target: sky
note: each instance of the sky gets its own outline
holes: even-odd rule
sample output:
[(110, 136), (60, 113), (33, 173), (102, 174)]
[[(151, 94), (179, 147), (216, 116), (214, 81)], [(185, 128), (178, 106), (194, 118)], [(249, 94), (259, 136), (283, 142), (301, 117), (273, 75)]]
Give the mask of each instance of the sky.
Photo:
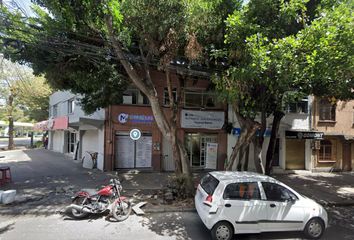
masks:
[(31, 3), (31, 0), (4, 0), (2, 1), (6, 4), (16, 3), (21, 9), (23, 9), (26, 14), (26, 15), (30, 16), (33, 15), (32, 11), (30, 7)]

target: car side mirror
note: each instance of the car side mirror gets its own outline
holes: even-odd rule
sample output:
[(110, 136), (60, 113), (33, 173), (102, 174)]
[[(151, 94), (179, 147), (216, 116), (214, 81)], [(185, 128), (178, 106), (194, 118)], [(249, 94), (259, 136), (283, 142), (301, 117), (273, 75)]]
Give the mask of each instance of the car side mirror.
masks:
[(292, 203), (296, 202), (297, 199), (293, 196), (291, 194), (287, 200), (287, 202), (291, 202)]

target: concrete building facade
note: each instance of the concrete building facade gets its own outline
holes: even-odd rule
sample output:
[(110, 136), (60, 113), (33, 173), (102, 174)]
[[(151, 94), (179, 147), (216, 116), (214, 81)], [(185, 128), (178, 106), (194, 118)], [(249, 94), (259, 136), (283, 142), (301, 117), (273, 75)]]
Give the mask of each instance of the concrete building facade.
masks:
[(94, 166), (88, 162), (86, 167), (96, 167), (102, 170), (104, 169), (104, 125), (105, 113), (103, 109), (100, 110), (90, 115), (86, 115), (79, 104), (79, 100), (80, 96), (73, 94), (68, 91), (57, 91), (51, 95), (49, 100), (50, 110), (50, 115), (49, 120), (38, 124), (40, 129), (48, 131), (48, 149), (65, 154), (76, 160), (82, 160), (84, 156), (86, 160), (91, 159), (93, 155), (98, 155)]
[(315, 98), (314, 105), (313, 103), (314, 109), (312, 117), (313, 126), (311, 127), (316, 131), (320, 131), (324, 132), (324, 138), (321, 140), (316, 142), (316, 147), (313, 153), (314, 163), (314, 167), (318, 170), (327, 170), (331, 171), (335, 170), (346, 171), (351, 171), (354, 164), (354, 101), (338, 101), (332, 98)]
[[(148, 99), (137, 89), (130, 86), (124, 95), (122, 104), (109, 107), (106, 111), (105, 142), (105, 165), (107, 170), (120, 169), (134, 169), (160, 171), (174, 171), (175, 165), (173, 158), (172, 146), (167, 138), (162, 135), (155, 121)], [(180, 141), (184, 144), (187, 151), (189, 162), (192, 170), (215, 169), (223, 169), (227, 148), (227, 135), (223, 127), (226, 121), (226, 105), (218, 103), (215, 92), (209, 91), (210, 80), (208, 78), (182, 75), (176, 73), (171, 75), (174, 99), (177, 104), (177, 134)], [(150, 71), (164, 114), (169, 118), (171, 115), (165, 77), (164, 73), (156, 71)], [(135, 141), (130, 138), (129, 134), (132, 129), (139, 129), (143, 136), (139, 140)]]
[[(314, 166), (312, 153), (313, 141), (322, 137), (323, 133), (319, 131), (315, 131), (311, 128), (312, 122), (311, 113), (312, 111), (313, 97), (310, 96), (305, 98), (297, 103), (291, 104), (287, 107), (285, 116), (282, 119), (280, 125), (276, 142), (276, 150), (273, 162), (273, 171), (280, 172), (287, 170), (313, 170)], [(231, 134), (228, 135), (228, 158), (229, 158), (240, 134), (241, 130), (236, 118), (231, 108), (229, 108), (228, 114), (230, 123), (232, 123), (234, 129)], [(262, 157), (263, 165), (265, 165), (267, 151), (270, 137), (273, 118), (271, 115), (267, 120), (267, 129), (264, 136), (265, 137), (262, 149)], [(250, 144), (249, 159), (249, 170), (255, 171), (254, 156), (254, 148), (252, 143)]]

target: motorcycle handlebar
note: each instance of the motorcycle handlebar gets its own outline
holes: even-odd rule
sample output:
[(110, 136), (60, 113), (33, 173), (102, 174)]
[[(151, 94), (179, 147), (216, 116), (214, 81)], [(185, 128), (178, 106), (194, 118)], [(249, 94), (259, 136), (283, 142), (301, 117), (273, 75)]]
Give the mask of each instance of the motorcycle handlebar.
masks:
[(110, 179), (110, 184), (112, 184), (121, 185), (121, 181), (120, 183), (119, 179)]

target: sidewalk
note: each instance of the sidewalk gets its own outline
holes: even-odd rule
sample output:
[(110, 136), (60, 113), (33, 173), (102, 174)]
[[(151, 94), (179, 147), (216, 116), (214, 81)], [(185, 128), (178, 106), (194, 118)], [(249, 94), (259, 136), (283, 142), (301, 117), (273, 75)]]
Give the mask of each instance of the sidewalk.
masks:
[[(75, 161), (62, 154), (53, 152), (43, 149), (26, 150), (4, 151), (0, 153), (5, 157), (0, 159), (0, 166), (10, 166), (12, 175), (12, 183), (0, 186), (0, 190), (16, 189), (17, 193), (15, 203), (7, 205), (0, 204), (0, 214), (42, 214), (48, 215), (62, 210), (71, 203), (71, 197), (78, 191), (83, 188), (88, 188), (99, 189), (103, 186), (108, 184), (110, 179), (117, 177), (116, 172), (105, 172), (95, 169), (83, 169), (80, 161)], [(135, 204), (141, 201), (146, 201), (147, 203), (143, 208), (146, 212), (191, 210), (194, 206), (194, 202), (177, 202), (168, 205), (163, 199), (164, 190), (174, 174), (172, 173), (142, 172), (133, 170), (131, 171), (118, 172), (118, 177), (121, 181), (123, 186), (123, 194), (129, 198)]]
[(306, 196), (315, 200), (321, 204), (331, 206), (354, 206), (354, 172), (339, 172), (329, 173), (325, 172), (321, 173), (314, 173), (307, 171), (296, 171), (295, 173), (285, 174), (279, 174), (272, 176), (282, 182), (288, 185), (300, 193)]
[[(1, 190), (16, 189), (17, 193), (16, 203), (9, 205), (0, 205), (0, 214), (16, 214), (20, 213), (37, 214), (50, 214), (59, 211), (68, 206), (74, 193), (82, 188), (91, 188), (98, 189), (104, 185), (108, 184), (110, 178), (117, 177), (116, 172), (102, 172), (96, 169), (92, 170), (82, 168), (81, 163), (68, 158), (61, 154), (42, 149), (28, 150), (0, 152), (6, 157), (0, 159), (0, 165), (6, 165), (11, 167), (13, 182), (0, 187)], [(322, 204), (329, 206), (354, 206), (354, 172), (348, 173), (313, 173), (306, 171), (297, 171), (290, 174), (279, 174), (272, 176), (293, 188), (300, 193), (312, 198)], [(134, 170), (117, 173), (123, 185), (123, 194), (133, 201), (133, 204), (143, 201), (148, 203), (142, 208), (146, 213), (153, 212), (169, 212), (194, 211), (194, 199), (183, 201), (176, 201), (168, 205), (164, 199), (164, 194), (168, 184), (174, 175), (173, 173), (148, 172)], [(199, 182), (200, 177), (206, 173), (195, 173), (194, 178), (195, 182)]]

